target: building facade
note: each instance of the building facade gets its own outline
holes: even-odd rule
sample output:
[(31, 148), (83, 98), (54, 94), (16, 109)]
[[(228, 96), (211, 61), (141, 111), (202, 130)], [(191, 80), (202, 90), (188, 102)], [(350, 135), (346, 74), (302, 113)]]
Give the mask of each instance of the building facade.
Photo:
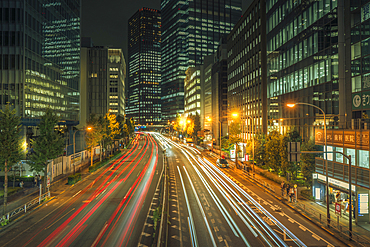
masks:
[(220, 132), (222, 136), (226, 136), (228, 132), (227, 119), (227, 111), (228, 107), (227, 94), (227, 44), (225, 36), (220, 39), (220, 44), (215, 53), (205, 57), (201, 70), (201, 125), (205, 131), (205, 139), (210, 147), (215, 140), (214, 145), (219, 145)]
[(80, 78), (79, 74), (80, 62), (80, 1), (74, 0), (51, 3), (39, 0), (32, 1), (6, 0), (0, 2), (0, 10), (2, 14), (0, 29), (0, 104), (3, 108), (8, 103), (14, 106), (18, 115), (22, 117), (22, 122), (24, 126), (36, 125), (35, 119), (39, 119), (44, 113), (45, 108), (50, 107), (69, 126), (77, 124), (79, 119), (79, 84)]
[(81, 116), (80, 125), (84, 127), (92, 114), (99, 116), (105, 116), (108, 112), (123, 117), (125, 114), (125, 89), (126, 65), (122, 49), (99, 46), (91, 46), (91, 42), (86, 44), (86, 47), (81, 47)]
[[(369, 155), (368, 105), (369, 85), (368, 81), (370, 54), (369, 50), (370, 1), (348, 1), (344, 0), (332, 1), (281, 1), (267, 0), (266, 4), (267, 62), (267, 90), (269, 121), (269, 129), (273, 129), (280, 125), (283, 133), (287, 132), (291, 127), (296, 126), (305, 142), (314, 136), (316, 145), (326, 145), (327, 154), (315, 159), (315, 172), (313, 176), (313, 195), (317, 201), (328, 203), (332, 215), (334, 215), (334, 203), (349, 202), (349, 193), (352, 193), (352, 202), (354, 215), (353, 219), (358, 224), (366, 224), (370, 223), (369, 210), (369, 197), (370, 191), (369, 176), (370, 172)], [(301, 103), (292, 108), (285, 107), (287, 103)], [(349, 174), (350, 166), (352, 173), (352, 186), (349, 185)], [(281, 117), (282, 123), (276, 124)], [(328, 129), (325, 136), (324, 128)]]
[(128, 77), (127, 106), (127, 116), (134, 119), (136, 124), (145, 125), (151, 124), (158, 125), (161, 121), (161, 89), (160, 85), (161, 81), (161, 16), (160, 11), (154, 9), (142, 8), (135, 13), (128, 21), (128, 36), (129, 40), (128, 47), (128, 66), (129, 70)]
[(267, 80), (266, 75), (266, 20), (265, 1), (255, 0), (250, 5), (242, 17), (228, 36), (227, 40), (228, 52), (228, 102), (229, 112), (237, 112), (241, 120), (244, 140), (249, 139), (256, 133), (267, 133), (267, 95), (266, 84)]
[(242, 15), (241, 0), (223, 0), (213, 1), (207, 0), (185, 1), (176, 1), (162, 0), (161, 5), (162, 20), (163, 24), (162, 45), (162, 118), (167, 121), (175, 118), (177, 113), (182, 113), (184, 110), (184, 87), (185, 71), (190, 67), (201, 65), (205, 56), (213, 54), (217, 49), (221, 35), (229, 33)]
[(200, 79), (200, 66), (196, 66), (198, 67), (190, 67), (185, 71), (186, 76), (184, 82), (184, 90), (185, 98), (184, 96), (185, 101), (184, 108), (184, 116), (187, 117), (191, 115), (195, 116), (196, 114), (201, 115), (201, 89), (200, 84), (201, 86)]

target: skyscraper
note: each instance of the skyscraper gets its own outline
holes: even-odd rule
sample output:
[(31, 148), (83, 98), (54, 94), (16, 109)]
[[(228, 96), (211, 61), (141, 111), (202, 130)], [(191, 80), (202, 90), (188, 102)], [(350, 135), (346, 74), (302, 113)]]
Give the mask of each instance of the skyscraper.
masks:
[(7, 103), (14, 105), (18, 115), (23, 117), (23, 125), (35, 125), (31, 118), (38, 118), (42, 115), (46, 107), (50, 107), (63, 120), (70, 120), (72, 125), (78, 122), (79, 104), (80, 30), (80, 1), (76, 0), (62, 1), (23, 1), (17, 0), (9, 1), (0, 1), (0, 10), (2, 14), (0, 32), (0, 106), (4, 107)]
[(92, 114), (99, 116), (103, 116), (107, 113), (124, 116), (125, 114), (125, 94), (126, 64), (122, 49), (103, 46), (93, 46), (91, 42), (84, 42), (89, 40), (89, 38), (82, 37), (81, 54), (81, 124), (83, 127)]
[(80, 62), (80, 0), (62, 0), (58, 1), (44, 0), (25, 1), (21, 0), (2, 0), (0, 6), (0, 109), (5, 107), (8, 103), (15, 108), (18, 116), (22, 117), (23, 130), (22, 135), (26, 137), (26, 142), (29, 143), (30, 138), (37, 133), (35, 129), (38, 122), (47, 107), (51, 108), (60, 118), (60, 123), (69, 129), (78, 124), (79, 116), (79, 86), (80, 78), (79, 74)]
[(190, 67), (201, 65), (205, 56), (212, 54), (217, 50), (222, 34), (226, 34), (230, 32), (242, 15), (242, 0), (205, 0), (183, 1), (176, 1), (162, 0), (161, 5), (162, 20), (163, 24), (162, 45), (162, 116), (163, 120), (169, 120), (175, 118), (177, 113), (183, 113), (184, 109), (184, 87), (185, 71)]
[(127, 108), (126, 112), (127, 116), (134, 119), (136, 124), (146, 125), (149, 124), (158, 124), (161, 120), (161, 90), (160, 86), (161, 80), (161, 49), (160, 45), (161, 39), (161, 18), (160, 11), (154, 9), (142, 8), (135, 13), (128, 21), (128, 66), (129, 64), (128, 83)]

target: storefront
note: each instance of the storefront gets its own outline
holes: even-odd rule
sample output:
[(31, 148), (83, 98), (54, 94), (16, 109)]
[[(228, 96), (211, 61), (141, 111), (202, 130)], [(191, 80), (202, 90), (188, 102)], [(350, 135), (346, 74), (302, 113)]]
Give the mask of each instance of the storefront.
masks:
[[(326, 203), (326, 170), (329, 176), (328, 180), (329, 184), (329, 201), (330, 209), (336, 202), (341, 204), (342, 214), (348, 213), (349, 195), (349, 167), (351, 167), (352, 173), (352, 203), (353, 217), (358, 224), (370, 223), (369, 210), (370, 176), (369, 156), (370, 144), (369, 140), (370, 130), (328, 130), (326, 139), (328, 155), (315, 159), (315, 174), (313, 174), (313, 195), (316, 201)], [(316, 128), (315, 135), (315, 145), (324, 145), (325, 140), (323, 130)], [(351, 157), (351, 164), (349, 164), (349, 160), (343, 154)]]

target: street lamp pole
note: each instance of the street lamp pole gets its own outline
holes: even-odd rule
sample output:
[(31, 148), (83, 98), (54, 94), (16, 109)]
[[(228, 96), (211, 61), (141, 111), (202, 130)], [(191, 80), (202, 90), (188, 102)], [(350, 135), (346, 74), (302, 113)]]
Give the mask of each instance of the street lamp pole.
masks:
[[(330, 219), (329, 200), (329, 187), (328, 174), (327, 155), (327, 141), (326, 115), (324, 111), (319, 107), (309, 103), (300, 102), (292, 104), (287, 104), (287, 106), (291, 108), (298, 104), (303, 105), (307, 105), (315, 108), (320, 110), (323, 114), (324, 118), (324, 136), (325, 146), (324, 150), (325, 158), (326, 176), (326, 195), (327, 213), (327, 222), (329, 227), (330, 225)], [(351, 187), (350, 189), (350, 194), (351, 192)]]
[(248, 115), (247, 117), (251, 120), (252, 130), (253, 131), (252, 134), (252, 146), (253, 162), (253, 174), (255, 171), (254, 163), (255, 161), (255, 155), (254, 151), (255, 153), (254, 148), (255, 150), (254, 143), (254, 137), (255, 133), (254, 129), (254, 125), (252, 117), (251, 117)]
[(222, 128), (221, 129), (222, 125), (222, 124), (220, 120), (218, 120), (220, 127), (219, 131), (220, 141), (220, 160), (222, 157), (222, 132), (221, 134)]

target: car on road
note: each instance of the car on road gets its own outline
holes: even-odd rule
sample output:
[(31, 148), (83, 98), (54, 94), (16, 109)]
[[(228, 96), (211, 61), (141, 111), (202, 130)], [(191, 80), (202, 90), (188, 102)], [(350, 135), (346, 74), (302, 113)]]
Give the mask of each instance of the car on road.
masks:
[(229, 165), (226, 159), (217, 159), (216, 163), (217, 165), (218, 166), (222, 168), (226, 168), (230, 166)]

